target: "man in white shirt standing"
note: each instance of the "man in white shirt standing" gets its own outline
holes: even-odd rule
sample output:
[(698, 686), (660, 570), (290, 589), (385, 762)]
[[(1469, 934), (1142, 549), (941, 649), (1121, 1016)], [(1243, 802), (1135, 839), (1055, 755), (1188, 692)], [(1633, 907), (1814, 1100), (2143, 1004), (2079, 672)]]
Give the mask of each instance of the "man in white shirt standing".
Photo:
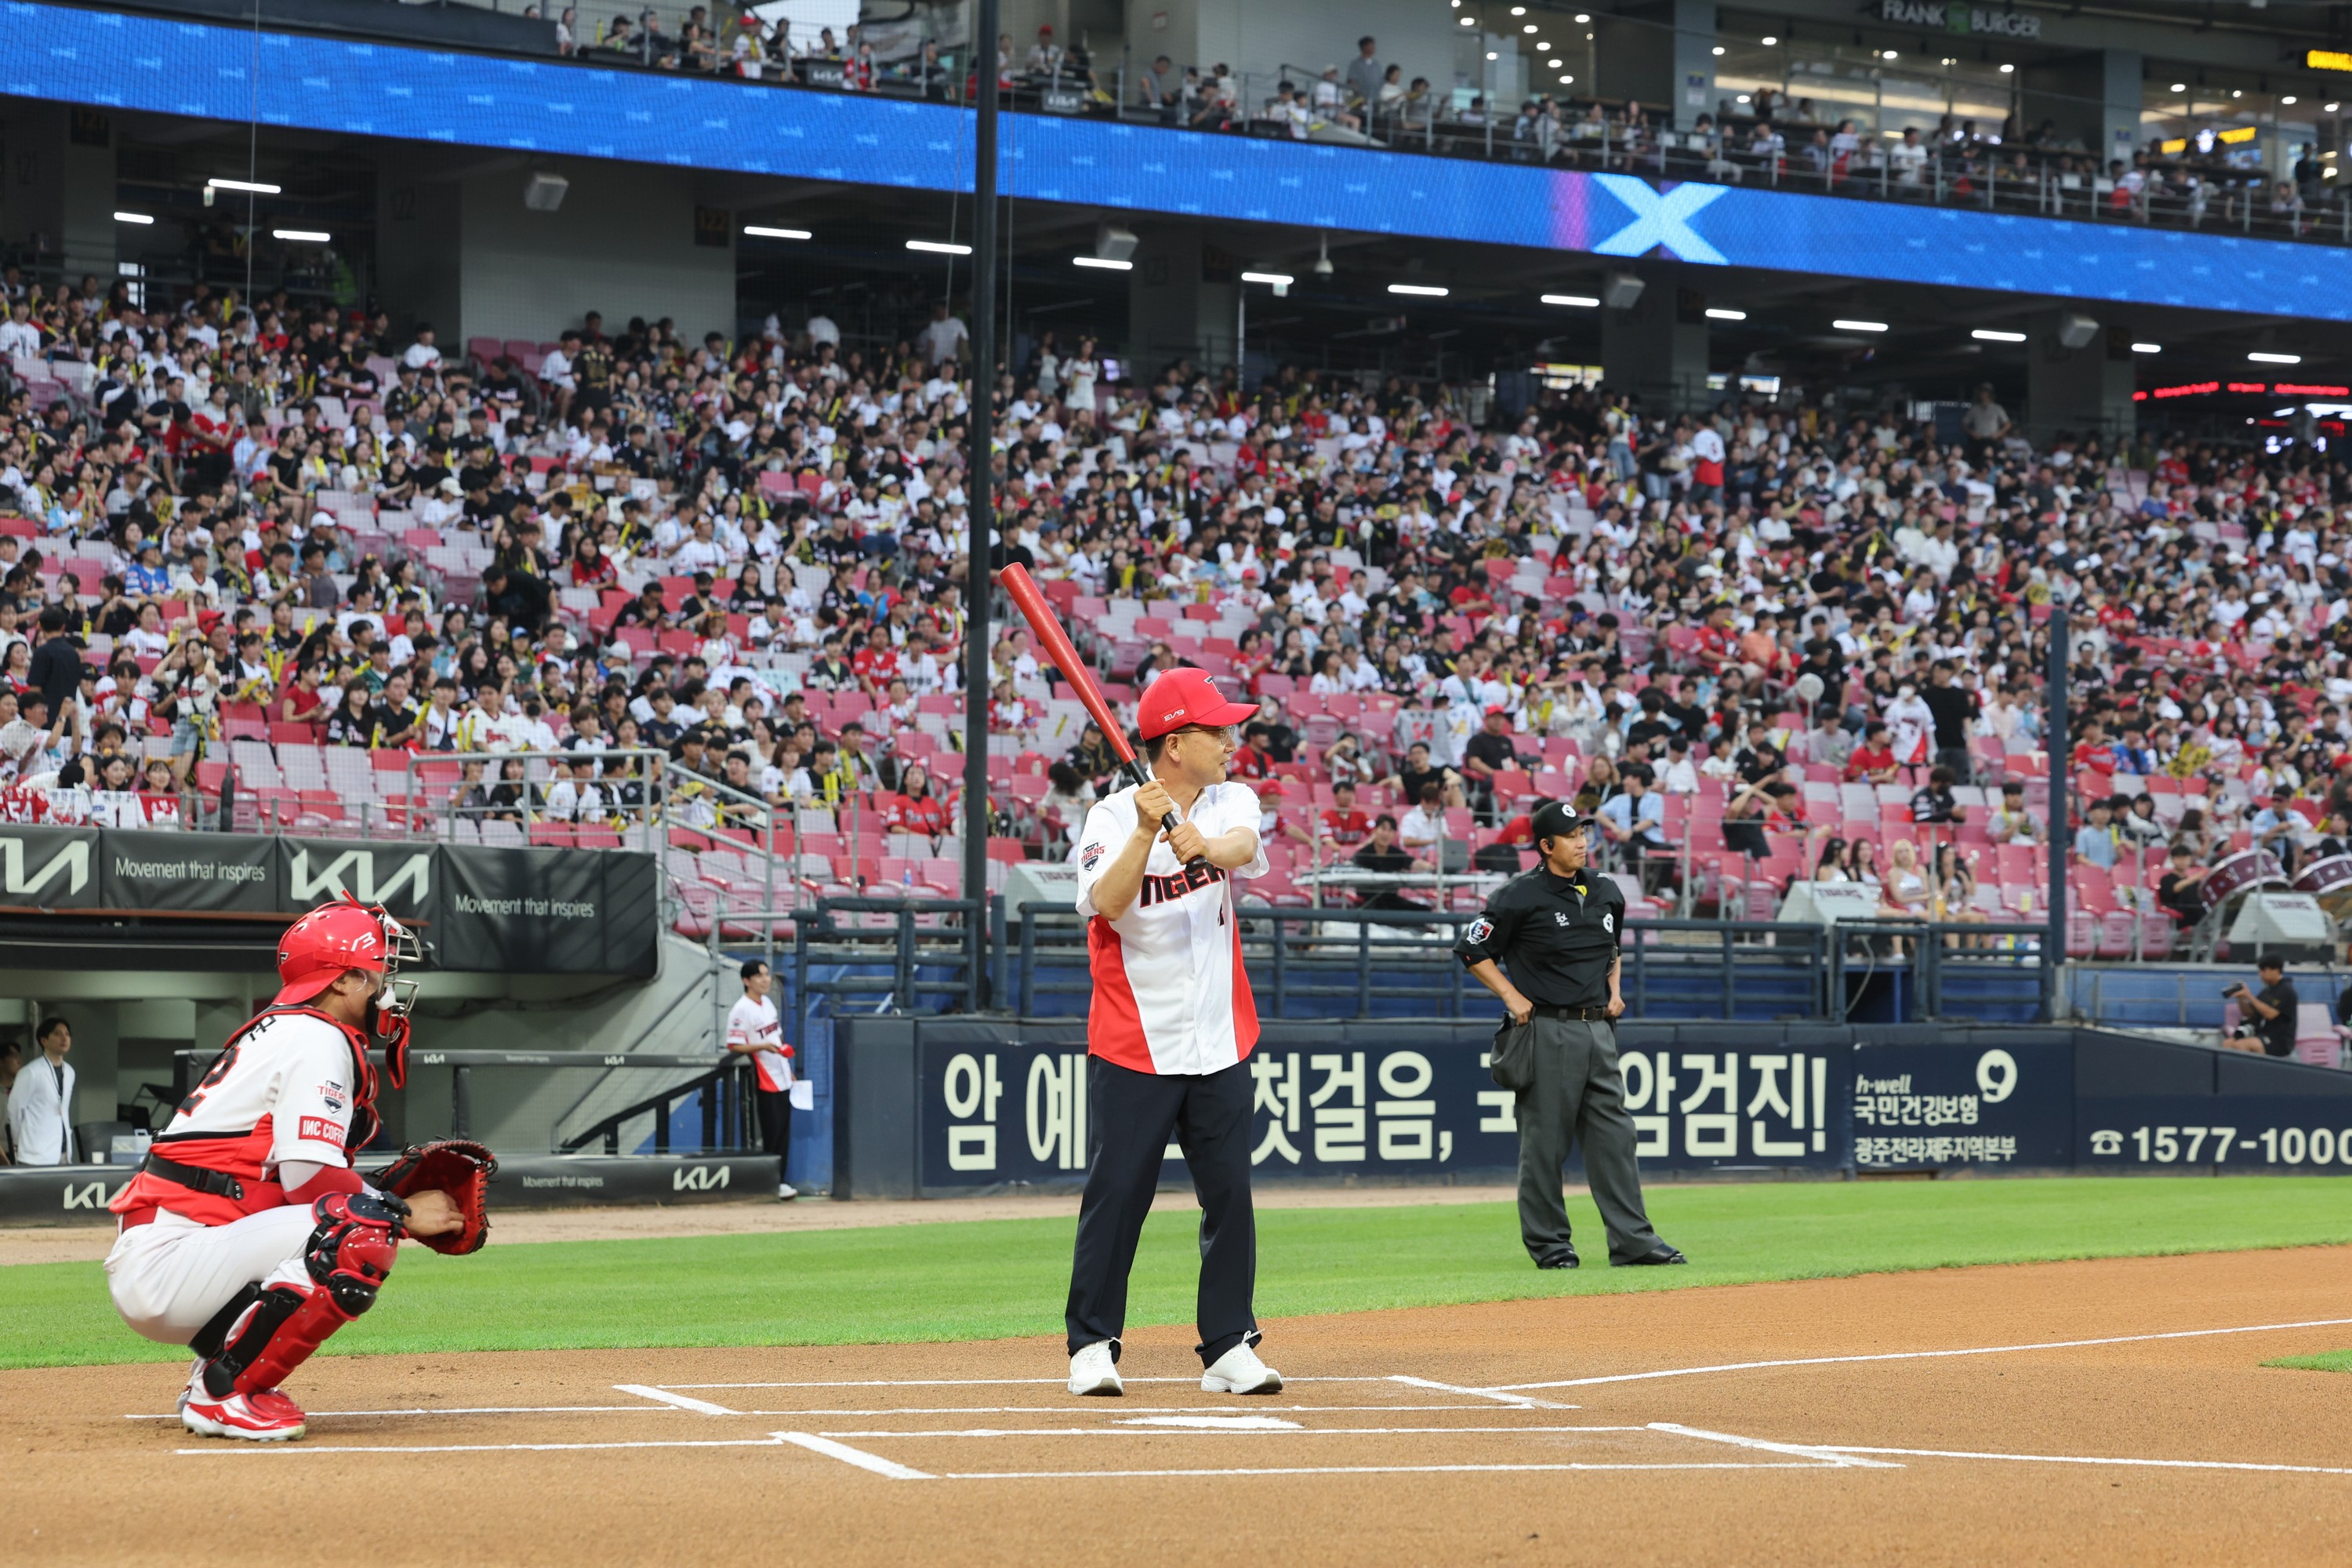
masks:
[(968, 330), (962, 321), (950, 314), (945, 302), (935, 306), (933, 320), (921, 331), (919, 342), (927, 363), (935, 366), (959, 356), (968, 337)]
[(757, 1073), (756, 1100), (764, 1152), (779, 1158), (779, 1200), (791, 1200), (800, 1194), (784, 1178), (789, 1152), (791, 1123), (791, 1091), (793, 1083), (793, 1047), (782, 1041), (778, 1010), (770, 997), (773, 977), (767, 963), (753, 958), (740, 967), (743, 994), (733, 1005), (728, 1018), (725, 1043), (728, 1052), (751, 1057)]
[(76, 1081), (74, 1069), (65, 1059), (72, 1046), (70, 1027), (63, 1017), (52, 1016), (42, 1020), (37, 1037), (40, 1055), (19, 1071), (8, 1100), (8, 1123), (16, 1163), (26, 1165), (56, 1165), (73, 1163), (72, 1115)]
[(1253, 1298), (1256, 1258), (1250, 1184), (1254, 1081), (1245, 1062), (1260, 1030), (1239, 948), (1234, 879), (1265, 875), (1269, 864), (1259, 840), (1260, 802), (1248, 785), (1227, 779), (1240, 724), (1258, 710), (1225, 698), (1203, 670), (1179, 667), (1155, 679), (1139, 699), (1138, 724), (1150, 776), (1095, 804), (1078, 837), (1076, 910), (1085, 917), (1094, 990), (1088, 1016), (1090, 1160), (1076, 1235), (1066, 1317), (1072, 1394), (1117, 1395), (1129, 1275), (1168, 1143), (1178, 1140), (1202, 1211), (1198, 1318), (1204, 1392), (1277, 1393), (1282, 1379), (1257, 1358)]

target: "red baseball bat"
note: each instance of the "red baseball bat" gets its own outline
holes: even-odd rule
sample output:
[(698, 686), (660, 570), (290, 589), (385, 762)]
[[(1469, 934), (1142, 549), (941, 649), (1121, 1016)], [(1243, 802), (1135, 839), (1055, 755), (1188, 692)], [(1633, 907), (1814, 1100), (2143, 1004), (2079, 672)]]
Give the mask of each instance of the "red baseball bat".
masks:
[[(1137, 786), (1147, 783), (1147, 776), (1089, 667), (1082, 660), (1053, 610), (1024, 567), (1016, 562), (1008, 563), (995, 574), (999, 584), (1023, 615), (1045, 654), (1075, 689), (1076, 696), (1120, 759), (1122, 773)], [(1172, 813), (1162, 816), (1162, 827), (1172, 834), (1179, 823)]]

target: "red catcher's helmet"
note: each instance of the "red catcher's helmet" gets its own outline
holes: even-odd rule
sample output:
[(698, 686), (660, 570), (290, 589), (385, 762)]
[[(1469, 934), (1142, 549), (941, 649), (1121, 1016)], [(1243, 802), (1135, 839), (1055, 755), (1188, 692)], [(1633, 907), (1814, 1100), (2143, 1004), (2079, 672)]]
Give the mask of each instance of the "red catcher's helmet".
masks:
[(348, 898), (347, 901), (324, 905), (307, 913), (291, 925), (281, 938), (276, 959), (282, 985), (273, 1000), (277, 1005), (311, 1001), (347, 971), (357, 969), (382, 974), (390, 972), (384, 917)]

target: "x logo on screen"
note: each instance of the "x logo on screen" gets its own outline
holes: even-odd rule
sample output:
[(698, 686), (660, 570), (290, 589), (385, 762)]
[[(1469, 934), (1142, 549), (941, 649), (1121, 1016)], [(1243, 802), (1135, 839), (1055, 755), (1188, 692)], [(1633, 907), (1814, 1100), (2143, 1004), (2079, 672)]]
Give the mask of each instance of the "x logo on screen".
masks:
[(1661, 245), (1685, 262), (1726, 264), (1724, 255), (1688, 226), (1693, 216), (1727, 192), (1725, 186), (1686, 182), (1661, 194), (1637, 176), (1598, 173), (1591, 177), (1635, 215), (1633, 221), (1592, 247), (1594, 253), (1636, 258)]

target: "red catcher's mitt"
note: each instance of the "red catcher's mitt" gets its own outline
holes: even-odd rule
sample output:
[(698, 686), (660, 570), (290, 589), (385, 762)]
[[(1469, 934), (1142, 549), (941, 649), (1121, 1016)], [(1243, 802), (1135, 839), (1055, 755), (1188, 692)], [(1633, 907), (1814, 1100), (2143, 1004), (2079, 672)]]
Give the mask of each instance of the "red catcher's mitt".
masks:
[(451, 1139), (408, 1146), (392, 1163), (370, 1178), (372, 1184), (404, 1199), (415, 1192), (446, 1191), (461, 1214), (463, 1223), (457, 1232), (417, 1239), (437, 1252), (458, 1257), (475, 1252), (486, 1245), (489, 1222), (486, 1205), (488, 1182), (497, 1170), (497, 1159), (485, 1146), (468, 1140)]

